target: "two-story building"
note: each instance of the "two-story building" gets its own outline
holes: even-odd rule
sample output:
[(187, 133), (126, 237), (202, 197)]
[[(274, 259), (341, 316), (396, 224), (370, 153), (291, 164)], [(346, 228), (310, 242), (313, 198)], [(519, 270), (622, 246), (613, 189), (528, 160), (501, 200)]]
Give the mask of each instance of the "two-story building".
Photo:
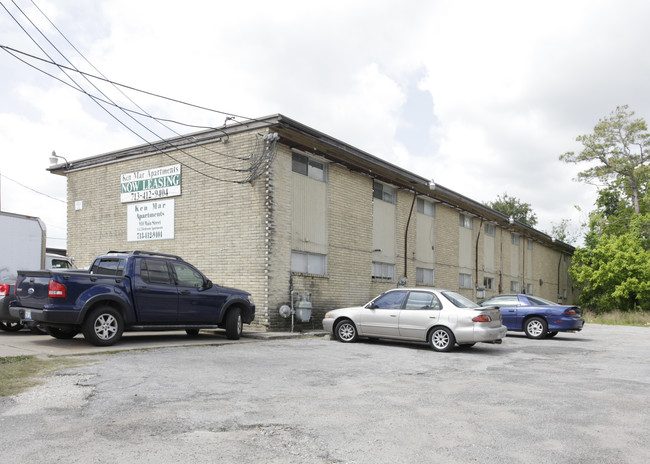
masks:
[(576, 298), (567, 272), (574, 248), (510, 218), (482, 204), (284, 116), (276, 115), (51, 166), (49, 171), (68, 177), (68, 251), (80, 267), (89, 265), (95, 256), (110, 250), (147, 250), (179, 255), (201, 269), (214, 282), (252, 291), (257, 305), (256, 324), (267, 329), (287, 329), (291, 322), (280, 315), (281, 306), (296, 304), (300, 294), (311, 292), (312, 319), (298, 328), (318, 328), (326, 310), (359, 304), (396, 285), (441, 287), (456, 290), (475, 300), (506, 292), (532, 293), (551, 300), (572, 301)]

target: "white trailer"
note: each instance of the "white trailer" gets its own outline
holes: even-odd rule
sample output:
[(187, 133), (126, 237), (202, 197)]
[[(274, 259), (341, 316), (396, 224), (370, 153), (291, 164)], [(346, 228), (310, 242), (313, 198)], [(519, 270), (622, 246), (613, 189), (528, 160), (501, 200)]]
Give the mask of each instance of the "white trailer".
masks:
[(22, 326), (8, 312), (9, 303), (14, 297), (14, 287), (18, 270), (44, 269), (46, 265), (46, 226), (39, 218), (5, 212), (0, 212), (0, 330), (18, 331)]

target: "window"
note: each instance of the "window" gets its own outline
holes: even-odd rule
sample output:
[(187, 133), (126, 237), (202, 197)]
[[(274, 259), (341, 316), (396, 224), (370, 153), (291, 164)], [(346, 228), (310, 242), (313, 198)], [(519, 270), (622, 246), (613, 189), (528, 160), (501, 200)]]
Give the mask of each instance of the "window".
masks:
[(419, 198), (417, 200), (417, 210), (419, 213), (427, 215), (431, 217), (435, 217), (435, 204), (432, 202)]
[(519, 306), (519, 301), (517, 295), (504, 295), (502, 296), (497, 296), (489, 300), (489, 305), (500, 306)]
[(291, 258), (291, 272), (318, 275), (326, 275), (326, 255), (296, 251), (292, 251)]
[(407, 299), (405, 307), (406, 310), (442, 310), (441, 305), (438, 299), (434, 294), (427, 292), (410, 292)]
[(325, 164), (314, 160), (304, 155), (296, 153), (292, 153), (292, 171), (320, 181), (325, 181)]
[(510, 284), (510, 291), (515, 293), (519, 293), (520, 286), (518, 281), (511, 281)]
[(519, 246), (520, 240), (520, 238), (519, 234), (513, 233), (511, 233), (511, 243), (514, 245)]
[(181, 286), (199, 288), (203, 287), (205, 283), (203, 276), (196, 270), (186, 264), (180, 263), (170, 263), (173, 269), (176, 276), (177, 281), (177, 285)]
[(526, 294), (531, 295), (533, 292), (533, 284), (527, 284), (526, 287)]
[(172, 282), (167, 265), (165, 261), (160, 260), (142, 259), (141, 262), (141, 278), (146, 282), (153, 284), (171, 285)]
[(469, 229), (473, 229), (472, 224), (473, 222), (471, 217), (464, 214), (460, 213), (459, 217), (460, 219), (460, 226)]
[(471, 274), (460, 273), (459, 276), (459, 288), (472, 288), (472, 278)]
[(532, 250), (533, 248), (533, 241), (532, 239), (528, 239), (527, 242), (527, 248), (528, 250)]
[(484, 277), (484, 287), (485, 289), (494, 290), (495, 288), (495, 279), (492, 277)]
[(484, 228), (486, 236), (489, 236), (494, 237), (496, 234), (496, 228), (494, 224), (486, 223)]
[(390, 291), (381, 295), (371, 302), (370, 306), (373, 308), (382, 309), (401, 309), (404, 301), (408, 291)]
[(95, 262), (90, 270), (90, 274), (97, 274), (115, 276), (121, 276), (124, 266), (124, 260), (117, 258), (105, 258)]
[(416, 284), (423, 285), (434, 285), (434, 269), (416, 268)]
[(395, 204), (396, 202), (396, 188), (374, 181), (373, 184), (373, 197), (390, 203)]
[(395, 281), (395, 264), (376, 262), (372, 262), (372, 280), (378, 280)]

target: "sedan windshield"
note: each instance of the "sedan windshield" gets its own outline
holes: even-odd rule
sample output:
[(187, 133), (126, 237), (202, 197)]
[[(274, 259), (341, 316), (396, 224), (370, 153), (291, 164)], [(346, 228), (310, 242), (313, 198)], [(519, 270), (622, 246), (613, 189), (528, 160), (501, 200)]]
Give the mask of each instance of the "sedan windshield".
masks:
[(449, 301), (457, 307), (462, 308), (474, 308), (479, 306), (478, 304), (471, 300), (455, 292), (446, 291), (441, 294), (446, 297)]

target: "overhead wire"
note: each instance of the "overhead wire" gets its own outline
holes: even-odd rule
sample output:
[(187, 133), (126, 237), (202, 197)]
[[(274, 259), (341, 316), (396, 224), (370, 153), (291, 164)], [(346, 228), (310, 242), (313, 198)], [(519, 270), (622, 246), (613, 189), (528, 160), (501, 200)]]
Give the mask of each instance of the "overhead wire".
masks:
[[(34, 6), (49, 23), (80, 57), (98, 73), (104, 81), (110, 84), (136, 107), (143, 113), (139, 113), (129, 109), (123, 108), (118, 106), (118, 108), (146, 117), (151, 118), (176, 135), (185, 139), (191, 138), (191, 136), (184, 136), (165, 124), (165, 122), (172, 122), (189, 127), (208, 129), (219, 130), (229, 137), (227, 133), (221, 129), (212, 127), (191, 125), (178, 122), (166, 119), (154, 117), (127, 95), (116, 83), (112, 82), (95, 66), (89, 61), (86, 57), (49, 18), (41, 9), (34, 0), (30, 0)], [(208, 150), (213, 153), (226, 157), (238, 159), (242, 158), (222, 153), (215, 150), (210, 147)], [(74, 72), (81, 72), (78, 68), (74, 66)], [(213, 164), (202, 161), (207, 164), (213, 166)], [(90, 82), (87, 78), (91, 76), (86, 76), (86, 79)]]
[[(169, 130), (175, 132), (161, 122), (161, 118), (155, 118), (140, 107), (117, 87), (122, 87), (186, 105), (226, 115), (233, 114), (214, 110), (158, 95), (108, 80), (105, 76), (99, 77), (82, 71), (75, 67), (69, 59), (55, 46), (16, 3), (12, 0), (17, 9), (25, 16), (30, 23), (65, 60), (74, 67), (72, 68), (58, 63), (46, 52), (15, 17), (11, 13), (4, 4), (0, 3), (7, 12), (23, 31), (49, 59), (49, 61), (6, 46), (0, 46), (11, 55), (35, 69), (83, 93), (90, 98), (103, 110), (128, 130), (156, 150), (161, 151), (158, 147), (159, 143), (153, 144), (122, 121), (102, 104), (113, 106), (125, 114), (143, 128), (162, 141), (162, 137), (133, 117), (132, 113), (151, 118)], [(144, 114), (122, 107), (115, 102), (90, 81), (89, 77), (110, 83), (138, 108), (142, 110)], [(16, 53), (57, 66), (74, 85), (59, 78), (17, 56)], [(237, 183), (243, 183), (250, 182), (254, 174), (243, 180), (224, 179), (207, 174), (177, 159), (168, 152), (164, 152), (167, 156), (180, 164), (197, 173), (217, 181)], [(170, 142), (166, 141), (173, 147), (180, 152), (195, 160), (215, 168), (238, 172), (255, 172), (255, 165), (245, 169), (231, 168), (217, 165), (204, 161)], [(78, 73), (101, 94), (109, 100), (107, 101), (89, 93), (65, 71)], [(32, 0), (34, 5), (64, 38), (93, 68), (97, 70), (72, 44), (38, 7)], [(213, 153), (242, 160), (252, 159), (253, 155), (249, 158), (245, 158), (228, 155), (211, 150)], [(236, 117), (252, 120), (252, 118), (234, 115)], [(180, 135), (180, 140), (188, 139), (192, 136), (185, 137)], [(233, 118), (228, 116), (225, 122)], [(223, 130), (210, 127), (209, 129)]]
[(38, 194), (63, 203), (67, 203), (67, 201), (52, 196), (34, 189), (15, 180), (9, 177), (2, 173), (0, 173), (1, 177), (17, 184), (18, 185), (31, 191)]
[[(93, 99), (96, 104), (122, 125), (145, 142), (153, 146), (151, 142), (132, 129), (107, 109), (78, 83), (60, 66), (58, 66), (63, 72), (76, 86), (82, 92)], [(88, 77), (81, 75), (92, 87), (109, 100), (111, 105), (117, 108), (125, 114), (138, 125), (158, 139), (163, 138), (136, 118), (131, 114), (123, 111), (119, 105), (118, 105), (92, 82)], [(66, 61), (73, 66), (73, 70), (79, 71), (72, 63), (49, 39), (22, 9), (16, 4), (15, 0), (11, 0), (14, 5), (50, 45)], [(236, 172), (249, 172), (246, 170), (219, 166), (203, 161), (179, 148), (179, 151), (198, 161), (216, 168)], [(53, 59), (23, 27), (22, 29), (30, 38), (53, 63)], [(195, 169), (188, 165), (184, 165), (193, 170), (206, 176), (215, 178)], [(178, 162), (181, 162), (170, 155), (168, 156)], [(15, 21), (18, 22), (14, 16), (10, 14)]]

